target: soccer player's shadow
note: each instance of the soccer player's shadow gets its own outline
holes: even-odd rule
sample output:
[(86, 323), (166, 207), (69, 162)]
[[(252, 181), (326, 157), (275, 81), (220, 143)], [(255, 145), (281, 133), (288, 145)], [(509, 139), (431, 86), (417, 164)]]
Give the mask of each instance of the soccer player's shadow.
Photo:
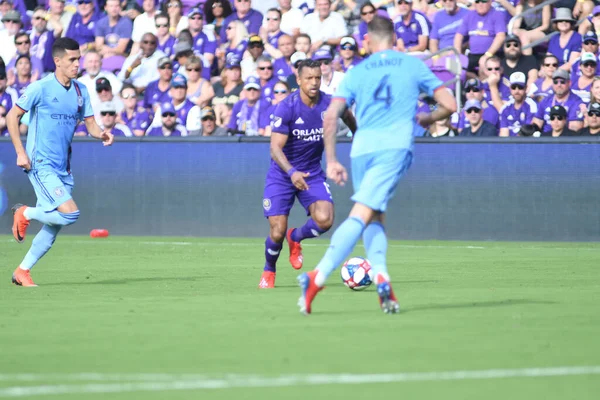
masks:
[(146, 282), (174, 281), (178, 280), (187, 281), (195, 281), (200, 278), (204, 280), (206, 279), (206, 277), (192, 276), (179, 276), (175, 277), (159, 277), (139, 278), (117, 279), (97, 280), (99, 281), (90, 280), (86, 278), (86, 280), (75, 282), (64, 282), (46, 283), (42, 286), (69, 285), (119, 285), (131, 283)]
[(504, 299), (506, 300), (486, 301), (478, 301), (455, 303), (442, 303), (434, 304), (436, 303), (411, 306), (401, 308), (401, 313), (404, 313), (418, 311), (444, 309), (477, 308), (488, 307), (499, 307), (531, 304), (550, 305), (557, 304), (557, 302), (544, 300), (518, 299)]

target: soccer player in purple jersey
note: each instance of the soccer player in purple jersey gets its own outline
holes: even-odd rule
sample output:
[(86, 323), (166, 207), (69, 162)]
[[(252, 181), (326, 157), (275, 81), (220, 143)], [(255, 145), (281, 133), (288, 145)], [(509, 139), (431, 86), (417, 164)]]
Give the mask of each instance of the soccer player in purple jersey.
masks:
[[(304, 239), (317, 237), (328, 230), (332, 225), (334, 217), (334, 209), (331, 195), (321, 163), (324, 148), (322, 139), (323, 135), (323, 119), (331, 98), (319, 90), (321, 83), (320, 62), (311, 60), (303, 60), (298, 67), (298, 79), (299, 89), (279, 104), (274, 113), (272, 125), (271, 146), (271, 164), (266, 178), (263, 202), (264, 214), (270, 225), (270, 233), (265, 242), (265, 255), (266, 261), (258, 288), (273, 288), (275, 283), (276, 265), (285, 237), (288, 241), (290, 252), (290, 262), (293, 268), (298, 269), (302, 267), (302, 251), (300, 242)], [(296, 196), (310, 217), (301, 228), (287, 230), (288, 217)], [(356, 129), (355, 117), (347, 110), (341, 117), (353, 133)]]

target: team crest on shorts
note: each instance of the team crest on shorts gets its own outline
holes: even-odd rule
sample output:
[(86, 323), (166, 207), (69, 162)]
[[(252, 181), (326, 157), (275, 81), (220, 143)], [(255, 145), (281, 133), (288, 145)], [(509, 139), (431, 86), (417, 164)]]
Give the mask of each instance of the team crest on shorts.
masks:
[(267, 211), (269, 211), (271, 208), (271, 200), (267, 198), (263, 199), (263, 208)]
[(54, 194), (58, 197), (62, 197), (64, 194), (64, 189), (63, 191), (62, 187), (58, 187), (54, 190)]

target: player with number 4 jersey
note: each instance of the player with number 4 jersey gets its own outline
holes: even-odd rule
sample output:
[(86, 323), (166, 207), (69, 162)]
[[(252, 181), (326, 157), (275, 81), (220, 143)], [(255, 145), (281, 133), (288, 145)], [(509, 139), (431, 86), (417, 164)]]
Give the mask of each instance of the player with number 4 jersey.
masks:
[[(410, 167), (412, 160), (413, 138), (412, 134), (415, 123), (419, 123), (425, 127), (452, 114), (456, 109), (455, 99), (422, 61), (415, 57), (393, 50), (396, 40), (393, 24), (387, 18), (375, 17), (368, 25), (368, 34), (364, 41), (372, 55), (349, 71), (335, 93), (326, 114), (324, 122), (324, 143), (327, 165), (327, 176), (342, 186), (347, 179), (347, 171), (337, 160), (335, 150), (335, 135), (337, 120), (350, 106), (355, 105), (358, 129), (353, 140), (351, 152), (353, 194), (352, 199), (355, 203), (348, 218), (337, 228), (331, 239), (331, 245), (316, 269), (297, 277), (301, 287), (300, 311), (306, 314), (311, 313), (312, 300), (323, 287), (327, 278), (349, 255), (361, 236), (373, 271), (381, 309), (387, 313), (399, 312), (399, 306), (391, 286), (386, 264), (387, 240), (383, 224), (388, 202), (394, 194), (399, 180)], [(439, 107), (431, 113), (415, 115), (417, 111), (417, 101), (421, 92), (434, 97)]]
[[(305, 239), (317, 237), (328, 230), (332, 226), (334, 215), (333, 202), (321, 163), (323, 152), (323, 118), (331, 100), (329, 96), (319, 90), (321, 82), (321, 73), (319, 61), (305, 60), (298, 67), (298, 79), (299, 89), (279, 104), (275, 110), (272, 123), (271, 150), (271, 164), (266, 178), (263, 201), (264, 216), (269, 219), (270, 233), (265, 242), (265, 264), (258, 288), (273, 288), (275, 283), (276, 265), (284, 239), (287, 238), (290, 251), (290, 262), (295, 269), (301, 269), (303, 261), (300, 241)], [(287, 230), (288, 216), (296, 196), (310, 217), (302, 227)], [(354, 133), (356, 127), (354, 118), (350, 112), (345, 112), (341, 117)]]

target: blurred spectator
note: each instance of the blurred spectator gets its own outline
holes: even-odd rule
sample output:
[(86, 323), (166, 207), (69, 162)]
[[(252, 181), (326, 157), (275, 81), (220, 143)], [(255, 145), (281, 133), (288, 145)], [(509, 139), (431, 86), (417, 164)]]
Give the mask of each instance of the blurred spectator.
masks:
[[(191, 43), (187, 41), (183, 40), (179, 40), (174, 47), (174, 51), (175, 55), (173, 65), (173, 71), (176, 73), (181, 73), (186, 75), (185, 66), (188, 59), (195, 55), (194, 54)], [(197, 55), (197, 56), (203, 64), (201, 55)], [(201, 72), (202, 75), (205, 75), (204, 68)], [(185, 29), (182, 34), (187, 31)]]
[(340, 43), (340, 55), (338, 59), (334, 61), (334, 67), (337, 71), (342, 72), (346, 72), (351, 69), (362, 61), (362, 58), (358, 56), (358, 49), (357, 44), (355, 40), (352, 36), (343, 37)]
[(176, 112), (173, 106), (170, 102), (165, 102), (159, 105), (161, 112), (161, 122), (160, 126), (151, 127), (146, 131), (146, 136), (181, 137), (187, 136), (187, 130), (177, 122)]
[(291, 61), (291, 57), (294, 52), (293, 40), (290, 35), (284, 34), (279, 38), (278, 47), (279, 50), (282, 55), (282, 57), (275, 60), (273, 63), (274, 72), (280, 80), (286, 80), (288, 76), (292, 74)]
[[(30, 55), (31, 41), (29, 35), (25, 32), (21, 31), (15, 35), (14, 43), (16, 48), (16, 56), (10, 60), (6, 66), (6, 74), (8, 78), (8, 85), (13, 85), (16, 71), (15, 67), (17, 58), (22, 55)], [(34, 82), (44, 74), (44, 69), (42, 61), (37, 56), (31, 56), (30, 59), (32, 67), (32, 74), (31, 81)]]
[(600, 103), (590, 103), (587, 108), (587, 117), (588, 127), (583, 128), (576, 133), (577, 136), (593, 136), (600, 137)]
[(552, 129), (548, 123), (550, 120), (550, 111), (553, 106), (560, 105), (564, 107), (567, 112), (567, 120), (569, 129), (576, 131), (583, 127), (583, 116), (580, 107), (582, 100), (576, 95), (571, 92), (571, 85), (570, 74), (564, 70), (558, 68), (553, 75), (553, 85), (554, 95), (546, 97), (539, 103), (538, 112), (533, 121), (538, 127), (542, 128), (544, 132), (548, 132)]
[(259, 134), (262, 136), (271, 136), (271, 124), (275, 110), (278, 104), (290, 95), (290, 90), (286, 82), (278, 81), (273, 88), (273, 100), (269, 106), (261, 110), (259, 117)]
[[(598, 57), (598, 49), (599, 49), (597, 36), (595, 32), (589, 31), (583, 35), (582, 42), (582, 52), (591, 53), (597, 57)], [(571, 76), (575, 79), (577, 77), (581, 76), (580, 66), (581, 58), (574, 62), (571, 72)], [(600, 65), (598, 65), (596, 71), (596, 75), (600, 75)]]
[(472, 136), (489, 137), (497, 136), (497, 131), (496, 127), (483, 119), (483, 109), (481, 103), (477, 100), (473, 99), (467, 101), (464, 108), (465, 108), (466, 117), (471, 125), (467, 127), (460, 132), (459, 136), (472, 137)]
[(70, 23), (66, 31), (65, 36), (75, 39), (80, 45), (81, 54), (84, 55), (90, 50), (95, 48), (95, 23), (101, 18), (101, 14), (95, 10), (93, 0), (77, 0), (77, 13), (71, 18)]
[(127, 126), (133, 134), (135, 136), (143, 136), (150, 125), (151, 118), (147, 110), (143, 107), (137, 105), (137, 93), (134, 87), (129, 84), (125, 84), (122, 88), (120, 94), (124, 107), (119, 116), (121, 122)]
[(363, 55), (367, 53), (367, 49), (364, 48), (363, 42), (367, 33), (367, 26), (369, 22), (373, 19), (377, 11), (374, 5), (370, 1), (366, 1), (360, 8), (360, 13), (361, 21), (358, 27), (358, 33), (356, 34), (359, 50)]
[(540, 76), (529, 88), (528, 95), (539, 102), (542, 98), (554, 95), (552, 76), (558, 67), (558, 59), (553, 55), (547, 55), (543, 58), (540, 72)]
[[(515, 34), (519, 39), (521, 45), (525, 47), (531, 43), (544, 37), (550, 32), (550, 25), (552, 9), (550, 5), (546, 5), (542, 9), (535, 12), (516, 19), (513, 26), (513, 31), (508, 34)], [(519, 0), (516, 8), (515, 15), (519, 15), (542, 3), (544, 0)], [(522, 51), (526, 55), (532, 55), (532, 48)]]
[(155, 7), (155, 0), (142, 0), (142, 8), (144, 12), (136, 17), (133, 21), (133, 25), (131, 37), (133, 44), (131, 50), (131, 54), (137, 54), (140, 48), (140, 45), (144, 34), (148, 33), (157, 34), (157, 28), (155, 24), (155, 16), (157, 15), (157, 11)]
[(492, 8), (491, 2), (487, 0), (475, 0), (475, 10), (467, 12), (454, 38), (454, 46), (458, 51), (462, 53), (464, 39), (468, 37), (468, 43), (470, 50), (468, 57), (469, 61), (467, 70), (474, 74), (477, 70), (482, 71), (485, 67), (485, 61), (490, 57), (496, 54), (501, 48), (506, 35), (506, 24), (502, 15), (494, 10)]
[(278, 44), (279, 38), (285, 33), (280, 30), (282, 14), (280, 10), (274, 8), (268, 10), (265, 19), (266, 25), (260, 28), (260, 36), (264, 44), (266, 53), (274, 59), (280, 58), (282, 54), (278, 49)]
[(567, 127), (567, 111), (564, 107), (559, 105), (554, 105), (556, 106), (552, 106), (549, 112), (549, 123), (550, 127), (546, 132), (542, 132), (542, 136), (550, 136), (554, 137), (565, 136), (574, 136), (577, 134), (572, 130)]
[(206, 106), (201, 109), (200, 114), (196, 116), (191, 113), (189, 118), (193, 118), (194, 121), (199, 119), (200, 123), (198, 129), (189, 130), (187, 134), (197, 136), (199, 135), (204, 136), (227, 136), (228, 134), (227, 129), (217, 126), (215, 112), (210, 106)]
[(433, 53), (435, 53), (442, 49), (453, 46), (455, 35), (459, 28), (463, 20), (468, 13), (467, 9), (457, 6), (457, 0), (445, 0), (443, 3), (443, 9), (435, 13), (433, 20), (429, 42), (429, 50)]
[[(573, 10), (573, 16), (576, 18), (581, 19), (591, 14), (594, 7), (594, 2), (590, 0), (579, 0), (574, 3)], [(560, 2), (555, 5), (556, 8), (561, 4)]]
[(7, 110), (6, 106), (0, 105), (0, 137), (5, 136), (9, 136), (6, 120)]
[(587, 104), (590, 103), (590, 93), (593, 81), (596, 75), (597, 65), (598, 64), (596, 54), (584, 52), (581, 56), (581, 63), (579, 68), (581, 73), (579, 77), (573, 75), (574, 79), (571, 90), (575, 94), (581, 98), (583, 102)]
[(560, 8), (556, 10), (556, 15), (552, 22), (555, 23), (559, 34), (552, 37), (548, 43), (548, 53), (555, 55), (559, 61), (560, 68), (570, 71), (572, 65), (579, 57), (581, 50), (582, 38), (574, 29), (576, 21), (571, 17), (571, 10), (564, 8)]
[(524, 73), (520, 72), (515, 72), (510, 75), (510, 80), (511, 100), (506, 103), (501, 111), (500, 122), (500, 136), (506, 137), (511, 136), (518, 136), (522, 126), (533, 123), (533, 118), (537, 112), (537, 106), (536, 102), (526, 96), (526, 77)]
[(231, 22), (236, 21), (241, 21), (246, 28), (248, 33), (251, 35), (258, 35), (261, 26), (263, 21), (263, 15), (259, 12), (251, 8), (252, 4), (252, 0), (235, 0), (234, 3), (235, 12), (226, 17), (221, 28), (220, 36), (223, 44), (226, 35), (225, 31)]
[(122, 82), (111, 72), (107, 71), (102, 71), (102, 59), (98, 52), (94, 50), (90, 50), (84, 57), (83, 65), (86, 73), (77, 80), (87, 87), (92, 106), (93, 107), (97, 106), (100, 101), (96, 91), (96, 80), (99, 78), (105, 78), (108, 80), (113, 91), (113, 95), (116, 96), (119, 92), (122, 86)]
[[(0, 16), (6, 15), (9, 11), (14, 10), (19, 12), (21, 16), (20, 22), (22, 29), (27, 31), (31, 29), (31, 23), (30, 18), (31, 12), (38, 4), (38, 2), (30, 0), (27, 5), (25, 0), (5, 0), (0, 2)], [(1, 23), (0, 25), (0, 29), (5, 29)]]
[(299, 34), (302, 21), (304, 17), (304, 13), (297, 8), (292, 5), (292, 0), (278, 0), (279, 8), (282, 14), (281, 21), (281, 30), (288, 35), (293, 37)]
[(157, 14), (154, 19), (156, 28), (156, 34), (158, 41), (157, 48), (160, 50), (166, 55), (170, 57), (174, 56), (174, 47), (176, 42), (176, 38), (170, 33), (169, 28), (169, 19), (168, 15), (164, 14)]
[(0, 68), (0, 105), (6, 109), (4, 110), (10, 110), (19, 97), (16, 91), (7, 85), (7, 77), (5, 72)]
[[(483, 119), (497, 128), (499, 127), (499, 114), (495, 107), (489, 105), (484, 99), (484, 93), (482, 84), (477, 78), (471, 78), (465, 84), (464, 91), (466, 100), (478, 100), (483, 108)], [(460, 132), (471, 124), (467, 118), (463, 108), (459, 113), (452, 116), (452, 120), (453, 126), (456, 126), (459, 132)]]
[(249, 57), (245, 57), (241, 62), (242, 74), (242, 79), (245, 81), (249, 76), (257, 74), (257, 68), (258, 58), (263, 54), (264, 50), (264, 45), (261, 38), (257, 35), (254, 35), (249, 38), (247, 50), (248, 50)]
[(584, 35), (588, 31), (600, 32), (600, 6), (595, 6), (592, 11), (587, 18), (583, 19), (580, 24), (578, 30), (580, 35)]
[(96, 38), (96, 49), (103, 57), (103, 69), (110, 71), (115, 71), (121, 68), (125, 59), (126, 51), (129, 44), (133, 28), (131, 20), (126, 17), (122, 17), (120, 14), (122, 10), (119, 0), (107, 0), (105, 5), (106, 17), (101, 18), (96, 24), (95, 34)]
[(213, 31), (217, 39), (217, 43), (222, 43), (221, 36), (221, 32), (225, 18), (233, 13), (229, 0), (208, 0), (204, 6), (204, 14), (206, 18), (206, 24), (213, 26)]
[(458, 132), (451, 126), (450, 120), (451, 119), (447, 118), (442, 120), (436, 121), (433, 125), (429, 126), (427, 130), (425, 131), (423, 136), (428, 137), (453, 137), (458, 136)]
[(220, 67), (233, 58), (239, 62), (243, 59), (248, 43), (248, 33), (246, 28), (242, 22), (236, 20), (230, 22), (225, 28), (225, 34), (224, 39), (226, 42), (222, 49), (216, 52), (220, 59)]
[[(199, 115), (200, 108), (189, 100), (187, 98), (187, 80), (182, 74), (174, 74), (171, 83), (170, 95), (173, 107), (177, 115), (177, 123), (182, 126), (185, 126), (187, 131), (194, 122), (188, 117), (192, 109), (198, 109), (193, 112), (197, 115)], [(162, 114), (161, 109), (156, 110), (157, 115), (153, 121), (159, 121)]]
[(307, 55), (308, 56), (312, 54), (312, 44), (310, 36), (307, 34), (302, 33), (296, 37), (294, 45), (294, 48), (296, 52), (301, 52)]
[(292, 0), (292, 7), (299, 9), (305, 15), (313, 12), (316, 8), (316, 1), (314, 0)]
[(333, 47), (338, 46), (342, 37), (346, 36), (349, 33), (344, 20), (340, 14), (330, 9), (331, 4), (331, 0), (316, 0), (315, 5), (315, 12), (305, 16), (302, 22), (301, 28), (301, 32), (309, 35), (312, 43), (311, 48), (313, 52), (325, 45), (329, 45)]
[(168, 0), (163, 3), (163, 10), (160, 12), (169, 16), (169, 21), (170, 25), (169, 30), (170, 34), (177, 36), (182, 30), (187, 29), (188, 25), (188, 21), (187, 17), (183, 15), (182, 4), (180, 0)]
[(155, 110), (159, 103), (163, 103), (171, 101), (171, 98), (169, 94), (169, 90), (171, 85), (171, 80), (173, 76), (173, 62), (167, 57), (163, 57), (158, 60), (157, 66), (159, 71), (159, 79), (149, 83), (144, 93), (144, 107), (150, 110)]
[(140, 93), (147, 87), (149, 83), (158, 79), (159, 75), (157, 65), (159, 59), (166, 56), (163, 52), (157, 49), (157, 37), (151, 33), (145, 33), (142, 38), (139, 53), (132, 53), (125, 61), (121, 70), (117, 77), (122, 81), (130, 81), (139, 93)]
[(277, 7), (279, 1), (275, 0), (255, 0), (252, 5), (253, 8), (257, 11), (264, 15), (266, 15), (266, 14), (269, 9)]
[(193, 103), (201, 107), (208, 105), (214, 96), (215, 94), (212, 86), (208, 80), (202, 78), (202, 63), (199, 57), (195, 56), (191, 56), (187, 61), (185, 65), (187, 76), (187, 98)]
[(499, 111), (503, 108), (504, 102), (508, 100), (510, 96), (510, 83), (504, 74), (500, 60), (497, 56), (492, 56), (486, 60), (484, 74), (486, 78), (482, 83), (484, 92), (485, 92), (484, 97), (493, 104), (495, 108)]
[(221, 81), (214, 84), (213, 87), (215, 95), (212, 100), (212, 105), (215, 111), (217, 124), (220, 126), (226, 126), (229, 122), (232, 108), (239, 100), (244, 86), (241, 77), (241, 68), (239, 62), (235, 60), (229, 60), (221, 74)]
[(259, 78), (259, 82), (261, 87), (261, 100), (265, 100), (271, 103), (273, 99), (273, 88), (276, 83), (279, 82), (279, 78), (273, 74), (273, 68), (272, 63), (270, 58), (265, 56), (260, 56), (257, 61), (257, 74)]
[(296, 51), (291, 57), (292, 73), (287, 79), (287, 83), (289, 87), (292, 92), (298, 89), (299, 87), (297, 80), (298, 78), (298, 66), (301, 61), (307, 59), (307, 55), (303, 52)]
[(115, 136), (128, 137), (134, 136), (133, 135), (129, 127), (123, 124), (117, 123), (117, 111), (116, 107), (114, 103), (110, 101), (100, 103), (99, 110), (100, 114), (102, 123), (100, 124), (101, 128), (107, 130)]
[(32, 26), (33, 28), (30, 36), (32, 43), (30, 54), (35, 56), (42, 61), (45, 73), (54, 71), (55, 67), (54, 61), (52, 55), (52, 47), (56, 38), (60, 37), (62, 33), (62, 26), (59, 24), (53, 32), (47, 29), (47, 13), (42, 7), (37, 7), (32, 16)]
[(260, 96), (260, 86), (259, 79), (251, 75), (246, 81), (244, 87), (245, 96), (246, 98), (237, 102), (234, 106), (231, 115), (228, 126), (229, 131), (233, 133), (242, 133), (248, 136), (255, 136), (259, 135), (259, 119), (261, 104), (259, 100)]
[(501, 63), (503, 71), (507, 76), (511, 76), (515, 72), (522, 72), (527, 78), (527, 86), (533, 84), (538, 77), (538, 64), (534, 56), (530, 55), (523, 55), (522, 50), (522, 44), (518, 36), (508, 35), (504, 43), (504, 58)]
[(396, 32), (397, 38), (396, 48), (400, 51), (420, 53), (426, 51), (428, 47), (428, 41), (430, 28), (430, 24), (426, 17), (422, 14), (412, 10), (412, 4), (413, 0), (398, 0), (396, 4), (398, 15), (394, 21), (394, 27)]
[(216, 38), (211, 30), (203, 30), (204, 26), (203, 14), (201, 9), (195, 7), (189, 11), (188, 16), (189, 30), (192, 36), (192, 46), (194, 53), (202, 57), (204, 72), (203, 77), (206, 79), (210, 79), (210, 69), (215, 57), (215, 54), (217, 46)]
[(3, 15), (2, 19), (5, 29), (0, 31), (0, 43), (3, 43), (0, 47), (0, 57), (4, 60), (11, 60), (17, 53), (14, 41), (15, 35), (18, 33), (22, 26), (21, 21), (21, 14), (15, 10), (11, 10)]
[(493, 7), (499, 14), (504, 16), (504, 22), (507, 26), (511, 18), (511, 17), (517, 15), (516, 13), (515, 0), (495, 0), (491, 2)]
[(21, 55), (17, 57), (15, 65), (16, 72), (14, 82), (11, 86), (17, 93), (19, 97), (24, 94), (25, 90), (32, 82), (32, 68), (31, 61), (29, 55)]
[(49, 6), (47, 18), (47, 29), (54, 33), (55, 38), (63, 37), (66, 32), (74, 15), (74, 13), (65, 9), (65, 0), (49, 0), (48, 3)]
[(323, 48), (316, 51), (313, 56), (312, 59), (316, 61), (320, 61), (320, 68), (322, 73), (320, 90), (329, 95), (333, 95), (336, 91), (344, 77), (344, 73), (342, 72), (334, 71), (332, 63), (333, 59), (330, 51), (324, 48)]
[(599, 78), (598, 76), (594, 78), (590, 92), (590, 103), (600, 103), (600, 76)]
[[(125, 108), (121, 100), (113, 94), (113, 89), (110, 82), (107, 78), (102, 77), (95, 80), (95, 91), (97, 94), (100, 103), (105, 102), (110, 102), (115, 105), (116, 112), (120, 112)], [(103, 124), (102, 123), (101, 115), (99, 113), (99, 104), (95, 105), (92, 103), (95, 114), (96, 119), (99, 125)]]

